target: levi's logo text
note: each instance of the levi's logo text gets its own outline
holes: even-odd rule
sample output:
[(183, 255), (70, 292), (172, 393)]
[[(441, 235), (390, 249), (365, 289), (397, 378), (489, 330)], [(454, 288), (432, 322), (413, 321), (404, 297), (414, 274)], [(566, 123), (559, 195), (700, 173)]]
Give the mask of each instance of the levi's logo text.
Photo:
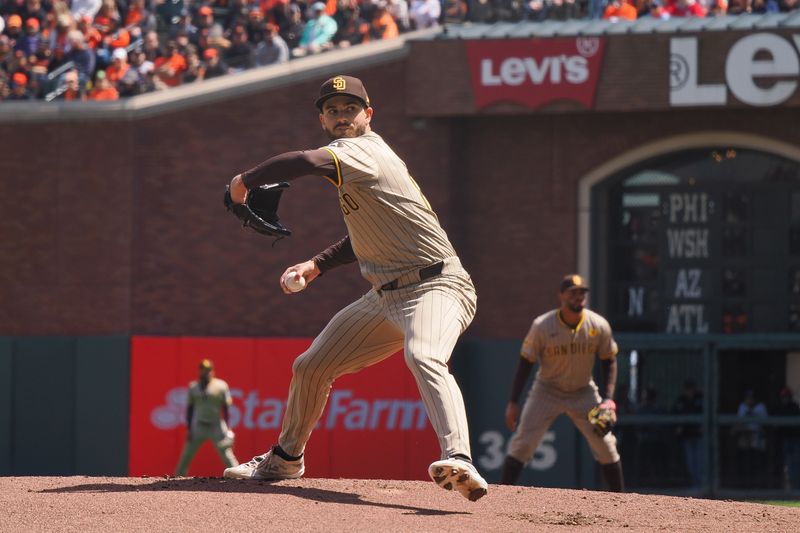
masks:
[(341, 77), (337, 77), (333, 79), (332, 84), (334, 89), (338, 91), (342, 91), (346, 89), (346, 80)]
[(587, 108), (592, 108), (602, 63), (605, 45), (604, 38), (567, 38), (563, 39), (523, 39), (466, 41), (466, 45), (476, 107), (480, 109), (499, 102), (513, 102), (535, 109), (556, 101), (575, 101)]

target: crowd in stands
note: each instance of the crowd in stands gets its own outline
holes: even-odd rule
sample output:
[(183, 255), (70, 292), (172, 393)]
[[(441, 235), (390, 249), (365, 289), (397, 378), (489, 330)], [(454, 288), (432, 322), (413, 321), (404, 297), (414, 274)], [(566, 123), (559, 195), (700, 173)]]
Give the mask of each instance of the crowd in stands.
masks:
[(0, 0), (0, 100), (112, 100), (200, 81), (260, 66), (282, 63), (295, 58), (372, 41), (395, 38), (403, 32), (451, 23), (474, 22), (567, 20), (579, 18), (634, 19), (645, 16), (668, 17), (698, 17), (745, 13), (764, 13), (795, 10), (800, 0), (324, 0)]

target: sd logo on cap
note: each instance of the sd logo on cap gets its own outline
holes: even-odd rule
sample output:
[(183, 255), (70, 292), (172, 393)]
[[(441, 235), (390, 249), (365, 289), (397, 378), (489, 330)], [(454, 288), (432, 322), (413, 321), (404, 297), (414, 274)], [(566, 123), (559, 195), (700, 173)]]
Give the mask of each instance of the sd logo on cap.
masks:
[(321, 111), (325, 101), (334, 96), (343, 95), (351, 96), (361, 101), (365, 108), (371, 106), (365, 87), (360, 79), (350, 76), (340, 75), (330, 79), (323, 83), (320, 89), (319, 97), (315, 103), (316, 107)]

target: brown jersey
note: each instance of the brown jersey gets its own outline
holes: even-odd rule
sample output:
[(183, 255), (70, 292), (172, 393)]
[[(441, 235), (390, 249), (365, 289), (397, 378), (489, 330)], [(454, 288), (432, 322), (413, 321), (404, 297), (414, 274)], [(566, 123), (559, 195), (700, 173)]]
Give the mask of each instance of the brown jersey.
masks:
[(334, 183), (338, 188), (341, 206), (353, 249), (359, 263), (362, 275), (376, 288), (407, 273), (456, 255), (450, 242), (437, 217), (404, 163), (377, 133), (370, 132), (358, 137), (337, 139), (325, 147), (335, 159), (336, 179)]
[(592, 373), (596, 357), (607, 359), (616, 356), (618, 349), (612, 335), (611, 327), (604, 317), (588, 309), (584, 309), (581, 320), (574, 330), (562, 320), (559, 310), (553, 310), (536, 318), (522, 344), (521, 356), (532, 363), (539, 362), (540, 366), (536, 378), (537, 382), (551, 386), (566, 392), (572, 392), (593, 383)]

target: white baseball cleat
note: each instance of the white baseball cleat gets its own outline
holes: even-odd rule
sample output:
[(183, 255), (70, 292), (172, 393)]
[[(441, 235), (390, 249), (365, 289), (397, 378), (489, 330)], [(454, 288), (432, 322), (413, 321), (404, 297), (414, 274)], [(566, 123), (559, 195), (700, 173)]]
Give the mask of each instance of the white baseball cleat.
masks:
[(433, 481), (446, 490), (456, 490), (471, 501), (476, 501), (487, 494), (488, 490), (488, 484), (478, 472), (476, 468), (470, 462), (455, 458), (449, 458), (432, 463), (429, 467), (429, 474)]
[(224, 470), (223, 477), (229, 479), (246, 479), (269, 480), (296, 479), (302, 477), (304, 473), (304, 461), (302, 457), (296, 461), (288, 461), (275, 454), (274, 447), (264, 454), (253, 457), (250, 461)]

